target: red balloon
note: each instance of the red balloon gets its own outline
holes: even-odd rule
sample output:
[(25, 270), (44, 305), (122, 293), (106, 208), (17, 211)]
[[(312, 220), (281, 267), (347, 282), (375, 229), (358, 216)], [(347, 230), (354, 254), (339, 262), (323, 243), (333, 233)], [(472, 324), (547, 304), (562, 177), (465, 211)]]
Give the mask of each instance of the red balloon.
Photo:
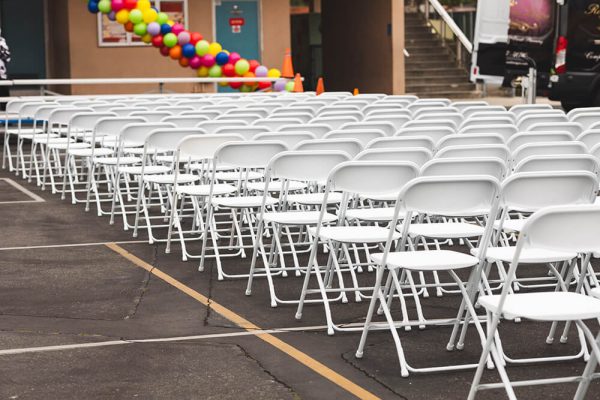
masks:
[(131, 21), (128, 21), (124, 26), (125, 30), (129, 32), (133, 32), (134, 25), (133, 24)]
[(235, 74), (235, 68), (233, 64), (232, 64), (229, 63), (222, 66), (222, 72), (224, 76), (229, 77), (233, 77)]
[(257, 67), (261, 65), (260, 64), (257, 60), (250, 60), (249, 63), (250, 67), (249, 71), (253, 73), (254, 73)]
[(166, 46), (164, 46), (160, 48), (160, 53), (164, 56), (169, 56), (170, 50), (170, 48)]
[(195, 44), (201, 40), (203, 40), (203, 36), (200, 33), (196, 32), (192, 32), (190, 36), (190, 43), (195, 45)]
[(262, 82), (258, 82), (258, 88), (263, 90), (271, 87), (271, 82), (260, 81)]
[(154, 47), (161, 48), (163, 45), (163, 36), (161, 35), (157, 35), (152, 38), (152, 44)]
[(243, 84), (243, 82), (230, 82), (230, 84), (229, 84), (232, 89), (237, 89), (241, 88), (241, 87)]
[(137, 0), (125, 0), (124, 3), (124, 8), (128, 10), (131, 10), (137, 7)]
[(189, 59), (185, 57), (181, 57), (179, 60), (179, 64), (183, 67), (188, 67), (189, 65)]
[(176, 45), (170, 49), (169, 54), (170, 58), (174, 59), (175, 60), (179, 60), (182, 56), (182, 50), (181, 46), (177, 45)]

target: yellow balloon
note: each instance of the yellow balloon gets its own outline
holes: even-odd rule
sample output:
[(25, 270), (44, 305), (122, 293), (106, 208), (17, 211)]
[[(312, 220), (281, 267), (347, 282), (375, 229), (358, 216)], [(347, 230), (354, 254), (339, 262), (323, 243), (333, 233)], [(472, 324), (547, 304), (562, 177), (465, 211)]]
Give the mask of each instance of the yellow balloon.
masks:
[(168, 25), (172, 27), (175, 23), (173, 20), (167, 20), (167, 22), (166, 22)]
[(142, 36), (141, 39), (144, 43), (150, 43), (152, 40), (152, 36), (150, 34), (146, 34)]
[(216, 42), (214, 42), (210, 44), (209, 49), (209, 53), (214, 56), (215, 56), (220, 52), (222, 51), (222, 47), (220, 43)]
[(157, 11), (151, 8), (143, 11), (143, 21), (147, 24), (157, 21), (158, 15)]
[(226, 53), (228, 55), (230, 55), (230, 52), (227, 50), (223, 49), (222, 51)]
[(121, 24), (126, 24), (129, 20), (129, 11), (125, 9), (121, 9), (123, 10), (118, 11), (115, 16), (116, 21), (120, 23)]
[(149, 0), (138, 0), (136, 8), (137, 8), (143, 11), (146, 10), (151, 9), (151, 4)]
[(218, 85), (224, 87), (230, 86), (229, 85), (229, 83), (227, 82), (219, 82)]
[(205, 66), (201, 66), (197, 71), (198, 78), (199, 77), (207, 77), (209, 74), (209, 68), (208, 68)]
[(267, 76), (270, 78), (279, 78), (281, 77), (281, 73), (278, 69), (274, 68), (273, 68), (268, 71)]

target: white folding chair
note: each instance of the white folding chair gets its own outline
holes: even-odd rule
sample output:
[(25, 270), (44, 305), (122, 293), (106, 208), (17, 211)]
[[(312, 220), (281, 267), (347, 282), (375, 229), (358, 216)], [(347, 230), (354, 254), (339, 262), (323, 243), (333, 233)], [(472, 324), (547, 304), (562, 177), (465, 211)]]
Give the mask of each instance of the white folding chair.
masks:
[(425, 148), (433, 152), (435, 145), (434, 141), (429, 136), (396, 136), (392, 137), (385, 137), (373, 139), (372, 141), (367, 144), (366, 149), (374, 149), (397, 148), (418, 147)]
[(385, 161), (389, 162), (394, 161), (399, 161), (410, 162), (420, 167), (430, 160), (433, 156), (432, 152), (425, 148), (420, 148), (406, 148), (384, 149), (370, 149), (364, 150), (354, 157), (354, 161)]
[(321, 138), (327, 133), (332, 130), (331, 126), (324, 124), (314, 124), (310, 123), (308, 124), (300, 124), (286, 125), (279, 128), (278, 132), (297, 131), (306, 131), (315, 134), (317, 138)]
[(446, 147), (461, 145), (505, 145), (504, 138), (500, 134), (486, 133), (474, 133), (469, 135), (461, 134), (454, 134), (443, 137), (437, 144), (437, 149), (440, 150)]
[(507, 145), (511, 151), (514, 151), (524, 144), (544, 142), (553, 142), (574, 141), (575, 139), (573, 135), (568, 132), (551, 132), (521, 132), (513, 136), (507, 141)]
[(541, 172), (564, 171), (587, 171), (598, 175), (600, 171), (599, 166), (599, 160), (591, 154), (576, 154), (568, 155), (560, 154), (554, 155), (536, 155), (527, 157), (521, 160), (514, 168), (514, 173), (525, 172)]
[(323, 140), (338, 139), (355, 139), (361, 142), (362, 146), (365, 147), (368, 143), (374, 139), (384, 137), (386, 136), (383, 131), (376, 129), (356, 129), (352, 130), (348, 129), (349, 130), (333, 130), (323, 136)]
[(548, 124), (553, 124), (558, 123), (569, 122), (569, 121), (566, 115), (560, 114), (562, 115), (530, 115), (526, 116), (519, 120), (517, 124), (517, 128), (521, 131), (528, 131), (534, 125), (539, 123)]
[(501, 113), (506, 111), (506, 108), (502, 106), (494, 105), (482, 105), (476, 106), (478, 105), (474, 106), (471, 106), (467, 107), (462, 110), (462, 113), (465, 119), (469, 118), (471, 115), (477, 112), (499, 112)]
[(288, 125), (293, 125), (302, 124), (303, 120), (299, 118), (269, 118), (265, 119), (256, 120), (251, 126), (260, 126), (268, 128), (271, 131), (278, 131), (282, 127)]
[(573, 122), (538, 122), (531, 125), (528, 129), (529, 132), (541, 131), (545, 132), (550, 131), (556, 131), (567, 132), (571, 133), (575, 138), (584, 131), (583, 126), (577, 123)]
[(429, 137), (433, 142), (437, 144), (443, 137), (456, 133), (454, 129), (447, 127), (407, 127), (405, 126), (396, 133), (396, 137), (401, 137), (424, 136)]
[(271, 132), (267, 127), (257, 126), (227, 126), (216, 129), (213, 134), (238, 134), (243, 136), (245, 140), (249, 140), (253, 139), (257, 135), (262, 133)]
[(510, 157), (510, 150), (504, 145), (497, 145), (494, 144), (490, 145), (459, 145), (446, 147), (438, 151), (435, 155), (436, 158), (461, 158), (484, 157), (496, 157), (507, 163)]
[[(143, 118), (149, 122), (159, 122), (163, 120), (172, 116), (171, 112), (159, 111), (136, 111), (129, 114), (129, 116), (134, 117), (139, 117)], [(122, 114), (118, 114), (122, 116)]]
[(495, 133), (499, 134), (503, 136), (506, 143), (514, 134), (518, 132), (517, 128), (512, 124), (501, 124), (499, 125), (477, 125), (471, 126), (461, 129), (459, 129), (458, 133), (461, 134), (486, 133)]
[(309, 132), (287, 132), (283, 133), (279, 132), (270, 132), (266, 133), (261, 133), (253, 137), (253, 140), (262, 141), (266, 140), (273, 141), (273, 140), (280, 141), (286, 144), (287, 147), (291, 149), (295, 148), (298, 143), (308, 140), (313, 140), (317, 139), (315, 135)]
[(564, 142), (544, 142), (524, 144), (515, 150), (512, 157), (512, 164), (515, 165), (524, 159), (531, 156), (538, 155), (561, 154), (565, 155), (570, 154), (588, 154), (588, 149), (583, 143), (575, 141), (566, 141)]
[(590, 128), (594, 125), (600, 123), (600, 112), (588, 112), (586, 113), (579, 113), (575, 115), (571, 115), (568, 119), (572, 122), (580, 124), (583, 128), (585, 130)]
[(348, 138), (344, 139), (332, 139), (325, 139), (309, 140), (298, 143), (298, 145), (292, 150), (301, 151), (324, 151), (339, 150), (344, 152), (353, 157), (355, 156), (363, 150), (363, 144), (357, 139)]
[(465, 109), (469, 107), (478, 106), (485, 106), (489, 105), (486, 101), (482, 100), (471, 100), (469, 101), (459, 101), (453, 102), (452, 101), (451, 106), (457, 109), (461, 112)]
[(529, 111), (532, 110), (551, 110), (552, 106), (549, 104), (518, 104), (510, 107), (509, 111), (511, 112), (517, 117), (523, 112)]
[(472, 175), (475, 171), (479, 175), (483, 175), (492, 176), (501, 183), (507, 175), (507, 167), (505, 161), (494, 157), (474, 157), (472, 158), (436, 158), (431, 160), (424, 164), (421, 168), (420, 176), (455, 176)]
[(209, 121), (203, 121), (196, 125), (196, 127), (205, 130), (207, 134), (213, 134), (217, 132), (217, 130), (228, 127), (234, 127), (249, 126), (245, 121), (241, 120), (228, 120), (226, 121), (213, 120)]
[(388, 122), (362, 121), (363, 122), (349, 123), (345, 124), (341, 126), (340, 130), (350, 130), (354, 131), (361, 130), (377, 130), (382, 132), (386, 136), (392, 136), (396, 133), (397, 129), (392, 123)]
[(588, 148), (589, 149), (591, 149), (599, 143), (600, 143), (600, 129), (590, 129), (592, 130), (587, 130), (577, 136), (576, 140), (580, 141), (585, 144)]

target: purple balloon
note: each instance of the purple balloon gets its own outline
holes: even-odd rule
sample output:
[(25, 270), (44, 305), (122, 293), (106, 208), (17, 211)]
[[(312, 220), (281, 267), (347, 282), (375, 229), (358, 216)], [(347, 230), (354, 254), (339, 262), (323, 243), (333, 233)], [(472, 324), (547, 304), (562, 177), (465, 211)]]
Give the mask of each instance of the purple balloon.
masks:
[(106, 16), (110, 19), (108, 20), (115, 21), (116, 19), (116, 15), (115, 11), (112, 11)]
[(202, 58), (196, 55), (189, 60), (189, 66), (194, 69), (197, 69), (201, 67), (202, 65)]
[(186, 31), (185, 31), (178, 33), (178, 43), (182, 46), (190, 42), (191, 38), (190, 33)]
[(151, 35), (152, 36), (156, 36), (160, 34), (161, 32), (161, 25), (156, 22), (152, 22), (147, 25), (147, 33)]
[(268, 68), (264, 66), (260, 65), (262, 66), (257, 67), (255, 71), (256, 78), (257, 77), (267, 77), (268, 73)]
[(202, 64), (207, 67), (212, 67), (216, 62), (215, 57), (211, 54), (207, 54), (202, 57)]
[(279, 79), (274, 83), (273, 87), (274, 91), (279, 92), (285, 91), (286, 83), (287, 85), (287, 80), (285, 79)]

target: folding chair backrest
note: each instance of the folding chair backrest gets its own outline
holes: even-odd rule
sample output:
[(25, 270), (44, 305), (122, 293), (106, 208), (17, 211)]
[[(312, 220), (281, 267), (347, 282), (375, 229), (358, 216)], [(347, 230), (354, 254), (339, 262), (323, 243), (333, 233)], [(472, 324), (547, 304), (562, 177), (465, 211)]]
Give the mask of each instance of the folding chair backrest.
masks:
[(413, 118), (403, 115), (391, 115), (387, 116), (383, 115), (372, 115), (365, 118), (362, 123), (385, 123), (390, 124), (394, 127), (394, 132), (387, 136), (392, 136), (408, 122)]
[(274, 110), (282, 108), (282, 105), (278, 104), (273, 104), (257, 103), (255, 104), (251, 104), (246, 107), (245, 110), (252, 111), (259, 111), (265, 112), (267, 113), (263, 116), (265, 117), (273, 112)]
[(218, 129), (226, 127), (232, 127), (247, 126), (246, 122), (242, 120), (236, 120), (222, 121), (214, 120), (212, 121), (204, 121), (200, 123), (196, 126), (203, 129), (210, 134), (215, 133)]
[(369, 112), (369, 114), (365, 114), (367, 119), (368, 118), (376, 117), (391, 116), (399, 116), (406, 117), (410, 119), (413, 119), (412, 114), (409, 110), (405, 109), (377, 109)]
[(261, 141), (268, 140), (275, 140), (284, 142), (289, 149), (295, 148), (297, 144), (303, 141), (308, 140), (313, 140), (317, 139), (315, 135), (309, 132), (269, 132), (265, 133), (260, 133), (252, 138), (255, 140)]
[(473, 175), (474, 172), (478, 175), (489, 175), (501, 182), (506, 177), (507, 169), (505, 162), (499, 158), (489, 157), (474, 157), (472, 158), (438, 158), (428, 161), (421, 169), (421, 176), (454, 176)]
[[(129, 116), (134, 117), (141, 117), (145, 119), (149, 122), (159, 122), (173, 115), (167, 112), (147, 111), (137, 111), (130, 114), (129, 115)], [(123, 114), (119, 115), (123, 116)]]
[(518, 123), (528, 116), (562, 116), (566, 116), (566, 115), (563, 110), (549, 109), (546, 109), (542, 110), (527, 110), (520, 113), (516, 119), (517, 123)]
[(288, 125), (295, 125), (304, 123), (300, 118), (268, 118), (266, 119), (262, 119), (254, 121), (253, 126), (261, 126), (266, 127), (272, 131), (277, 131), (282, 127)]
[(511, 137), (507, 143), (508, 147), (513, 151), (514, 151), (524, 144), (532, 143), (547, 142), (554, 142), (571, 141), (575, 140), (572, 134), (568, 132), (521, 132)]
[(257, 117), (257, 119), (266, 118), (270, 113), (270, 111), (266, 109), (256, 108), (243, 108), (239, 109), (232, 109), (221, 115), (221, 117), (226, 116), (249, 115), (253, 115)]
[(215, 164), (225, 164), (231, 166), (242, 168), (265, 168), (273, 157), (280, 153), (288, 150), (287, 146), (282, 141), (253, 141), (249, 142), (233, 142), (222, 145), (215, 153)]
[(538, 131), (559, 131), (563, 132), (566, 131), (570, 133), (575, 137), (582, 133), (584, 130), (582, 125), (574, 122), (553, 122), (555, 123), (547, 122), (541, 122), (531, 125), (527, 130), (531, 132)]
[(420, 101), (422, 100), (417, 100), (406, 107), (407, 111), (408, 110), (414, 115), (421, 109), (435, 107), (441, 109), (445, 108), (448, 105), (443, 102), (429, 102), (425, 103)]
[(431, 151), (425, 148), (404, 148), (402, 149), (370, 149), (364, 150), (355, 157), (354, 160), (359, 161), (402, 161), (411, 162), (420, 167), (432, 158), (433, 156)]
[(252, 140), (254, 136), (261, 133), (270, 132), (268, 128), (264, 127), (252, 126), (227, 126), (217, 129), (213, 132), (216, 134), (238, 134), (244, 137), (245, 140)]
[(386, 149), (418, 147), (425, 148), (431, 151), (434, 151), (435, 144), (431, 138), (426, 136), (396, 136), (392, 137), (387, 137), (377, 138), (368, 143), (366, 147), (368, 149)]
[(293, 180), (311, 182), (325, 182), (330, 173), (333, 168), (342, 163), (350, 160), (350, 156), (346, 153), (342, 151), (328, 150), (330, 151), (285, 151), (274, 156), (271, 160), (267, 168), (270, 178)]
[(540, 210), (530, 217), (523, 227), (519, 241), (522, 242), (523, 247), (529, 247), (582, 254), (597, 253), (600, 249), (600, 236), (597, 231), (600, 221), (600, 205), (580, 205), (578, 206), (562, 206), (550, 207)]
[(192, 159), (196, 160), (201, 159), (209, 160), (213, 158), (216, 151), (219, 147), (227, 143), (233, 142), (244, 141), (244, 139), (241, 135), (231, 134), (210, 134), (208, 135), (195, 135), (187, 136), (180, 141), (178, 145), (180, 160)]
[(522, 113), (526, 111), (533, 110), (549, 110), (553, 108), (550, 104), (518, 104), (511, 107), (510, 107), (509, 111), (513, 113), (517, 117)]
[(502, 186), (500, 207), (510, 210), (525, 212), (534, 212), (544, 207), (555, 205), (591, 204), (597, 195), (598, 187), (598, 178), (595, 174), (584, 171), (558, 171), (554, 172), (522, 172), (513, 174), (504, 180)]
[(384, 103), (375, 103), (368, 106), (361, 110), (362, 111), (364, 115), (368, 115), (372, 113), (372, 112), (381, 111), (400, 112), (404, 111), (408, 111), (409, 110), (405, 110), (405, 105), (386, 104)]
[(94, 110), (90, 108), (78, 107), (66, 107), (62, 108), (58, 108), (52, 111), (48, 116), (48, 126), (57, 125), (68, 125), (70, 121), (73, 116), (79, 113), (88, 112), (93, 112)]
[(331, 131), (323, 136), (323, 139), (329, 140), (330, 139), (355, 139), (361, 142), (362, 146), (365, 147), (368, 143), (377, 138), (385, 137), (386, 135), (381, 130), (375, 129), (348, 129), (346, 130), (335, 130)]
[(332, 130), (330, 126), (325, 124), (297, 124), (295, 125), (287, 125), (283, 126), (278, 130), (279, 132), (296, 131), (303, 131), (310, 132), (314, 134), (319, 138), (321, 138), (327, 133)]
[(458, 109), (453, 108), (448, 106), (437, 106), (433, 107), (427, 107), (419, 108), (413, 112), (413, 117), (416, 118), (421, 117), (425, 115), (437, 114), (442, 113), (459, 113)]
[(517, 126), (520, 131), (526, 131), (535, 124), (542, 123), (546, 124), (551, 123), (569, 122), (569, 121), (566, 115), (548, 115), (550, 116), (542, 115), (530, 115), (524, 117), (518, 122)]
[(483, 105), (485, 106), (479, 105), (481, 106), (471, 106), (467, 107), (462, 110), (462, 113), (465, 119), (469, 118), (471, 115), (477, 112), (495, 112), (493, 111), (500, 112), (505, 112), (506, 110), (507, 109), (502, 106), (494, 105)]
[(160, 122), (156, 123), (140, 122), (140, 120), (134, 121), (130, 119), (119, 117), (100, 121), (96, 129), (96, 135), (100, 134), (111, 135), (118, 135), (120, 144), (120, 147), (138, 147), (144, 145), (149, 135), (155, 130), (168, 129), (174, 129), (175, 125)]
[(599, 111), (595, 112), (580, 113), (570, 117), (570, 121), (581, 124), (584, 130), (590, 128), (591, 126), (600, 122), (600, 112)]
[(162, 122), (172, 123), (176, 126), (182, 128), (189, 128), (196, 127), (200, 122), (208, 121), (208, 118), (204, 116), (184, 116), (178, 115), (180, 116), (167, 116), (162, 119)]
[[(289, 111), (287, 110), (292, 111), (310, 109), (313, 114), (313, 115), (317, 113), (319, 109), (323, 108), (323, 107), (327, 106), (327, 102), (312, 101), (310, 102), (306, 101), (308, 102), (295, 103), (290, 105), (284, 109), (282, 110)], [(274, 113), (280, 110), (274, 110), (273, 114)]]
[(364, 120), (364, 114), (357, 110), (355, 111), (320, 111), (316, 118), (341, 118), (350, 117), (354, 118), (358, 121)]
[(379, 100), (381, 102), (388, 101), (392, 102), (401, 101), (405, 101), (411, 103), (415, 102), (415, 101), (419, 100), (418, 96), (414, 95), (389, 95)]
[(37, 119), (38, 110), (42, 108), (49, 110), (59, 107), (63, 107), (59, 103), (53, 102), (28, 102), (20, 108), (19, 113), (19, 119), (33, 119), (33, 118)]
[(223, 114), (215, 118), (215, 121), (244, 121), (244, 123), (249, 125), (253, 123), (258, 120), (260, 120), (264, 117), (254, 113), (245, 114), (237, 113), (235, 114)]
[(591, 129), (585, 131), (578, 136), (577, 136), (576, 140), (580, 141), (585, 144), (588, 148), (589, 149), (591, 149), (599, 143), (600, 143), (600, 129)]
[(501, 135), (504, 137), (505, 143), (511, 137), (519, 131), (513, 124), (498, 124), (496, 125), (479, 125), (471, 126), (460, 129), (458, 133), (467, 135), (475, 133), (496, 133)]
[(449, 146), (439, 150), (436, 154), (436, 158), (461, 158), (484, 157), (495, 157), (507, 162), (510, 156), (510, 150), (504, 145), (461, 145), (457, 146)]
[(321, 108), (317, 114), (319, 116), (323, 114), (324, 113), (332, 112), (339, 113), (344, 113), (346, 112), (351, 113), (360, 112), (362, 106), (350, 104), (346, 105), (339, 105), (335, 104), (333, 105), (329, 105)]
[(485, 106), (489, 105), (486, 101), (480, 100), (473, 100), (471, 101), (459, 101), (453, 102), (452, 101), (451, 106), (457, 109), (461, 112), (465, 109), (469, 107), (478, 106)]
[(69, 129), (73, 132), (92, 132), (96, 126), (99, 121), (105, 118), (117, 117), (116, 113), (109, 112), (105, 112), (101, 113), (93, 111), (94, 112), (83, 112), (74, 114), (69, 122)]
[(158, 108), (163, 107), (167, 107), (171, 106), (171, 104), (167, 102), (151, 101), (141, 101), (138, 103), (132, 104), (132, 106), (146, 108), (150, 110), (155, 110)]
[(599, 160), (591, 154), (582, 154), (564, 155), (546, 155), (530, 156), (520, 161), (514, 168), (514, 173), (523, 172), (541, 172), (564, 171), (587, 171), (596, 174), (600, 173), (599, 164)]
[(441, 149), (446, 147), (460, 145), (485, 145), (492, 144), (501, 145), (505, 144), (504, 139), (500, 134), (488, 133), (489, 134), (480, 133), (466, 135), (464, 134), (454, 134), (443, 137), (437, 144), (437, 149)]
[(420, 177), (408, 182), (399, 195), (403, 211), (448, 216), (473, 216), (486, 215), (493, 211), (500, 188), (498, 180), (490, 176), (480, 175), (469, 175), (465, 176), (450, 177), (446, 176)]
[(583, 143), (575, 141), (565, 141), (563, 142), (545, 142), (524, 144), (513, 152), (513, 165), (517, 164), (522, 160), (530, 156), (539, 155), (564, 154), (562, 155), (571, 154), (588, 154), (588, 149)]
[(356, 193), (370, 197), (375, 197), (392, 195), (396, 195), (404, 186), (409, 181), (418, 175), (418, 168), (415, 164), (408, 162), (357, 161), (350, 161), (338, 165), (330, 174), (328, 179), (329, 183), (329, 190), (341, 191), (351, 193)]
[(464, 120), (460, 126), (460, 130), (461, 129), (468, 127), (483, 125), (509, 125), (514, 124), (514, 120), (508, 116), (488, 117), (474, 117), (470, 116)]
[(457, 126), (454, 121), (445, 119), (443, 120), (434, 120), (430, 121), (426, 120), (413, 120), (406, 123), (403, 127), (403, 129), (410, 128), (422, 128), (429, 129), (446, 128), (450, 128), (454, 134), (457, 130)]
[[(135, 113), (144, 112), (150, 112), (149, 108), (143, 107), (117, 107), (113, 104), (111, 108), (107, 110), (115, 113), (119, 116), (129, 116)], [(104, 108), (102, 107), (98, 108), (95, 107), (93, 108), (99, 111)]]
[(231, 104), (217, 104), (213, 105), (204, 107), (202, 111), (215, 111), (219, 113), (219, 114), (223, 114), (230, 110), (238, 108), (238, 106)]
[(192, 128), (165, 128), (152, 131), (148, 136), (145, 143), (145, 153), (159, 153), (175, 151), (183, 138), (193, 135), (202, 135), (206, 133), (202, 129)]
[(343, 130), (350, 130), (354, 131), (359, 130), (375, 130), (380, 131), (386, 136), (392, 136), (396, 133), (397, 129), (392, 123), (388, 122), (364, 121), (360, 122), (356, 122), (344, 124), (340, 129)]
[(414, 118), (416, 120), (430, 121), (445, 120), (449, 120), (454, 122), (457, 127), (463, 122), (463, 116), (458, 112), (440, 112), (438, 113), (434, 113), (420, 114)]
[(349, 154), (352, 158), (363, 150), (363, 145), (356, 139), (318, 139), (316, 140), (309, 140), (298, 143), (294, 150), (300, 151), (339, 150)]
[(514, 124), (517, 120), (515, 115), (508, 111), (499, 111), (495, 110), (493, 111), (477, 111), (470, 114), (468, 118), (470, 119), (483, 118), (492, 118), (505, 117), (509, 118)]
[(310, 121), (310, 124), (321, 124), (329, 126), (331, 130), (338, 129), (342, 126), (347, 123), (354, 122), (359, 122), (359, 118), (350, 116), (344, 117), (318, 117), (318, 116)]
[(175, 106), (184, 107), (191, 107), (196, 110), (201, 110), (206, 107), (214, 104), (213, 102), (207, 99), (205, 100), (182, 100), (177, 102)]
[(427, 127), (407, 127), (405, 126), (396, 133), (396, 136), (400, 137), (413, 136), (426, 136), (430, 138), (433, 142), (437, 144), (441, 138), (451, 134), (455, 133), (454, 129), (447, 127), (437, 127), (433, 128)]
[(569, 120), (578, 115), (584, 113), (591, 113), (589, 112), (599, 113), (600, 111), (600, 107), (583, 107), (579, 108), (575, 108), (571, 110), (567, 113)]
[(312, 112), (292, 111), (283, 112), (275, 113), (271, 114), (267, 119), (298, 119), (302, 121), (302, 123), (307, 123), (315, 117)]

